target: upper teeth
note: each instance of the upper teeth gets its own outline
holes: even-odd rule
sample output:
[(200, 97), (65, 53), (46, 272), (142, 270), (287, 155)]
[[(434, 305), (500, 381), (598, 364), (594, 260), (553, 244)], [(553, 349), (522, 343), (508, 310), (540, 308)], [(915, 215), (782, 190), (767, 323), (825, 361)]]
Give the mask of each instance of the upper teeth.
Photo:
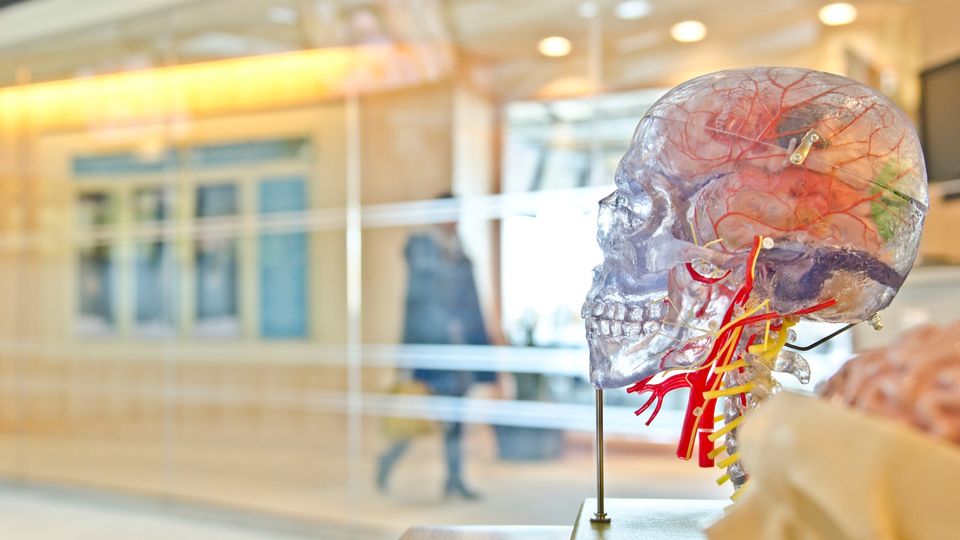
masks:
[(654, 331), (665, 314), (665, 309), (661, 302), (646, 304), (627, 304), (623, 302), (598, 300), (585, 302), (580, 315), (585, 319), (587, 335), (599, 335), (617, 337), (622, 336), (633, 337)]

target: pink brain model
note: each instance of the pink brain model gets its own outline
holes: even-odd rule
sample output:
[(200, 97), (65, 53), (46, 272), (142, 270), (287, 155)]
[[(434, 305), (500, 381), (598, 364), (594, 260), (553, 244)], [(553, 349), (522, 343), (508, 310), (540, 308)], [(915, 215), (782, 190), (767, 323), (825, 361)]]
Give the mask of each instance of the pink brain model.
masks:
[[(795, 68), (750, 68), (713, 73), (688, 81), (668, 92), (642, 118), (615, 175), (617, 190), (599, 203), (598, 240), (604, 255), (582, 310), (590, 352), (590, 377), (597, 388), (629, 387), (627, 391), (651, 395), (638, 414), (655, 404), (651, 418), (658, 413), (664, 394), (683, 387), (691, 391), (677, 453), (684, 460), (692, 457), (697, 446), (701, 466), (721, 465), (737, 486), (747, 479), (738, 462), (736, 431), (744, 413), (779, 387), (770, 373), (789, 372), (805, 382), (810, 368), (798, 354), (783, 350), (798, 319), (854, 323), (867, 319), (889, 304), (912, 267), (927, 206), (926, 176), (920, 145), (908, 118), (877, 91), (841, 76)], [(717, 401), (723, 399), (722, 414), (715, 415)]]
[(925, 326), (911, 332), (888, 348), (868, 351), (860, 354), (845, 364), (818, 392), (827, 399), (870, 414), (879, 415), (907, 424), (938, 438), (960, 445), (960, 322), (947, 327)]

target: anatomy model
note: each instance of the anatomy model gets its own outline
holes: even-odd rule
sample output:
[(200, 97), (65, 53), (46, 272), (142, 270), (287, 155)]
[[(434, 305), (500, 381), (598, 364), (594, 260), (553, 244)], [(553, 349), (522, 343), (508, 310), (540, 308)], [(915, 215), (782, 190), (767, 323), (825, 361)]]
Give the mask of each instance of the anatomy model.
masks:
[(926, 325), (901, 334), (889, 347), (860, 352), (817, 389), (822, 399), (784, 391), (749, 416), (739, 435), (740, 451), (751, 475), (750, 488), (726, 514), (704, 532), (710, 540), (740, 540), (745, 538), (838, 539), (954, 539), (960, 529), (960, 513), (956, 512), (956, 490), (960, 482), (960, 321), (944, 327)]
[(736, 499), (748, 477), (739, 462), (736, 434), (746, 412), (780, 388), (771, 373), (789, 373), (806, 383), (810, 368), (801, 355), (783, 348), (792, 338), (790, 328), (801, 319), (854, 324), (870, 318), (890, 303), (913, 265), (927, 205), (926, 176), (920, 145), (908, 118), (877, 91), (841, 76), (795, 68), (753, 68), (713, 73), (684, 83), (667, 93), (642, 118), (615, 175), (617, 190), (600, 202), (598, 240), (604, 254), (583, 308), (590, 353), (590, 379), (598, 389), (628, 386), (627, 392), (650, 395), (637, 415), (654, 406), (647, 424), (656, 416), (667, 392), (686, 387), (690, 393), (676, 455), (687, 460), (697, 453), (700, 466), (727, 469), (718, 482), (733, 481)]
[(834, 403), (870, 415), (901, 423), (938, 439), (960, 446), (960, 321), (943, 328), (932, 325), (920, 327), (906, 334), (890, 347), (866, 351), (849, 361), (818, 390), (819, 394)]

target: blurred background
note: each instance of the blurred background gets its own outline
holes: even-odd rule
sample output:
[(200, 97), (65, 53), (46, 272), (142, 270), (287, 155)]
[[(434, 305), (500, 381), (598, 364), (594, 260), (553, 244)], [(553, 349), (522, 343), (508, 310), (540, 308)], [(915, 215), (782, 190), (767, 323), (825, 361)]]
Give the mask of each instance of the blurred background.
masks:
[[(0, 492), (4, 530), (23, 538), (395, 538), (411, 524), (572, 524), (581, 500), (593, 494), (592, 403), (580, 307), (601, 254), (595, 242), (596, 202), (613, 189), (612, 174), (643, 112), (670, 87), (703, 72), (752, 65), (802, 66), (844, 74), (881, 90), (914, 119), (924, 140), (931, 183), (931, 207), (918, 266), (887, 313), (883, 332), (859, 327), (809, 354), (815, 382), (829, 376), (853, 351), (887, 342), (911, 324), (955, 319), (960, 287), (960, 249), (954, 234), (960, 220), (960, 5), (954, 0), (864, 0), (832, 6), (812, 0), (140, 0), (25, 0), (0, 2)], [(608, 495), (624, 497), (723, 498), (730, 493), (713, 482), (717, 474), (673, 457), (683, 396), (675, 396), (650, 428), (631, 414), (642, 402), (622, 392), (608, 392)], [(411, 325), (409, 316), (443, 291), (427, 251), (455, 259), (474, 325)], [(425, 393), (409, 382), (437, 381), (439, 367), (459, 375), (453, 391)], [(462, 448), (462, 488), (450, 485), (448, 445)], [(800, 342), (811, 342), (833, 329), (809, 324), (800, 328)]]

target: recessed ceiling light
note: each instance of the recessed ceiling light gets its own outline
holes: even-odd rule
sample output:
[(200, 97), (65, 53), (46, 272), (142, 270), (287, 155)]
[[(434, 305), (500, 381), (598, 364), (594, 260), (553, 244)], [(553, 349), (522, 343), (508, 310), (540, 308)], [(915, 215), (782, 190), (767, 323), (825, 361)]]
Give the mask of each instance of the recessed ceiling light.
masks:
[(577, 9), (579, 16), (583, 18), (592, 18), (596, 16), (598, 12), (598, 7), (595, 1), (585, 1), (580, 3)]
[(855, 21), (858, 15), (856, 7), (848, 3), (833, 3), (824, 6), (819, 10), (818, 17), (823, 24), (830, 26), (837, 26), (849, 24)]
[(694, 20), (689, 20), (677, 23), (672, 26), (670, 30), (671, 36), (677, 41), (685, 43), (696, 42), (702, 40), (706, 35), (707, 31), (705, 26), (702, 22)]
[(562, 57), (568, 55), (571, 51), (572, 47), (571, 42), (567, 38), (560, 36), (551, 36), (541, 40), (538, 45), (539, 52), (545, 56), (552, 57)]
[(650, 14), (652, 10), (651, 4), (646, 0), (623, 0), (616, 5), (615, 12), (618, 18), (626, 20), (633, 20), (642, 18)]

